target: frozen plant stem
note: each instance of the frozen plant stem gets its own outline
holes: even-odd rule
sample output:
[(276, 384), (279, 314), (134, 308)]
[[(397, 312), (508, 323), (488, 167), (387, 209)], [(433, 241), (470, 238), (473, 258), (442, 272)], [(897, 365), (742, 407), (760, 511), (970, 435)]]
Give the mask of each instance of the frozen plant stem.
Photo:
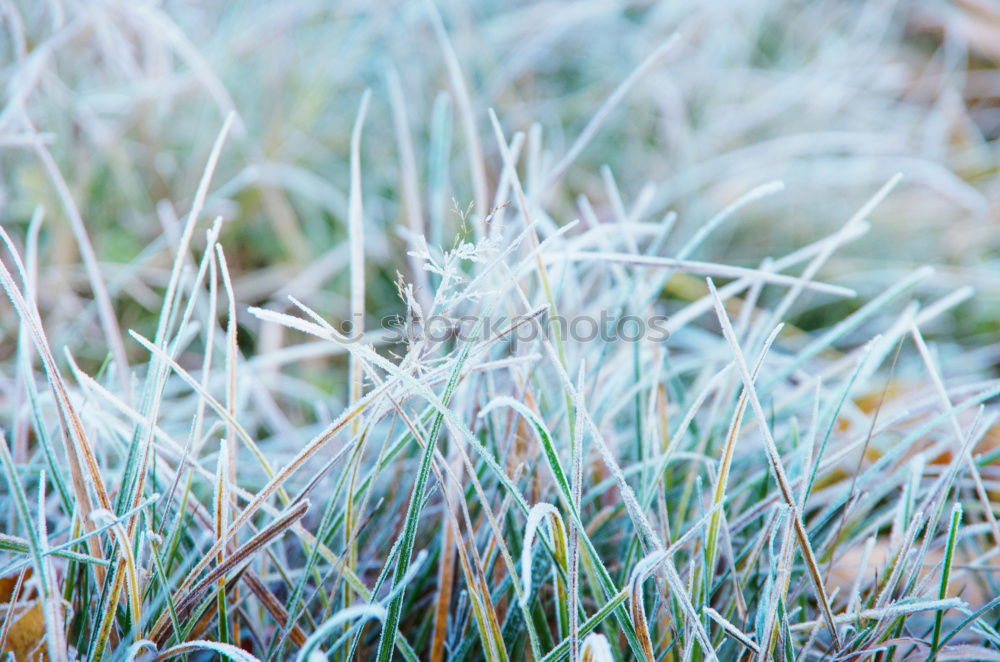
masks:
[(726, 339), (730, 346), (742, 378), (744, 389), (750, 394), (750, 401), (765, 439), (765, 449), (784, 501), (788, 507), (795, 533), (798, 539), (807, 568), (817, 593), (817, 597), (836, 649), (840, 648), (840, 640), (820, 571), (817, 563), (792, 490), (787, 480), (781, 459), (771, 434), (768, 417), (765, 413), (757, 395), (752, 377), (735, 336), (733, 329), (714, 284), (709, 277), (707, 283), (715, 302), (715, 309)]

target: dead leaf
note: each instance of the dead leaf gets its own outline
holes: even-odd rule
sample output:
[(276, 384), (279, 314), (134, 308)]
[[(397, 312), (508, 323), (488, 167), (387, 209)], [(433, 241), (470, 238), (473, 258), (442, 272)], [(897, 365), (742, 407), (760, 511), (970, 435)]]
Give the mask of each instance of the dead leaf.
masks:
[[(40, 662), (47, 659), (45, 648), (45, 626), (41, 605), (36, 601), (31, 607), (19, 615), (15, 615), (16, 620), (12, 625), (8, 633), (5, 645), (4, 652), (13, 652), (17, 662)], [(6, 604), (6, 608), (10, 608), (10, 604)]]
[(45, 624), (42, 610), (34, 590), (30, 588), (28, 580), (32, 575), (29, 567), (25, 572), (21, 587), (18, 595), (14, 595), (18, 582), (18, 575), (0, 578), (0, 625), (7, 617), (8, 611), (13, 609), (12, 620), (4, 642), (3, 653), (13, 652), (16, 662), (40, 662), (47, 659), (45, 647)]

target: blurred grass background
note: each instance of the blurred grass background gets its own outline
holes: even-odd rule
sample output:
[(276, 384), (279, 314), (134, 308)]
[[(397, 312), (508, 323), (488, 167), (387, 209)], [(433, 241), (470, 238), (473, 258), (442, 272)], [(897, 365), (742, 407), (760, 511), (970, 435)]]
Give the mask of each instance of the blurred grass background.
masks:
[[(916, 264), (933, 263), (941, 269), (927, 287), (946, 291), (972, 283), (981, 294), (928, 332), (981, 349), (974, 359), (996, 367), (1000, 309), (998, 138), (1000, 134), (1000, 7), (977, 0), (953, 2), (619, 2), (602, 0), (575, 2), (441, 2), (438, 7), (470, 89), (477, 128), (485, 134), (489, 107), (511, 128), (539, 132), (530, 146), (551, 164), (620, 81), (675, 30), (683, 39), (667, 60), (642, 76), (546, 203), (558, 225), (579, 217), (576, 197), (586, 193), (601, 220), (609, 219), (614, 205), (601, 174), (604, 166), (629, 200), (649, 186), (649, 215), (678, 210), (682, 225), (706, 217), (757, 184), (780, 178), (787, 191), (756, 203), (746, 218), (717, 234), (710, 251), (716, 259), (749, 266), (758, 255), (777, 254), (839, 226), (872, 191), (898, 170), (905, 181), (873, 215), (873, 233), (836, 255), (824, 273), (863, 294), (856, 306)], [(99, 327), (78, 322), (93, 313), (75, 244), (61, 204), (29, 141), (35, 131), (48, 148), (80, 208), (123, 326), (149, 331), (171, 254), (158, 238), (186, 212), (213, 138), (227, 112), (237, 112), (235, 137), (225, 151), (206, 213), (224, 217), (223, 235), (242, 299), (249, 303), (266, 303), (311, 264), (306, 290), (318, 311), (335, 319), (347, 316), (346, 203), (350, 127), (363, 89), (374, 90), (363, 153), (370, 312), (379, 316), (401, 310), (392, 282), (405, 267), (399, 158), (386, 75), (393, 68), (400, 78), (431, 227), (440, 243), (449, 244), (459, 221), (454, 209), (472, 202), (465, 135), (426, 4), (419, 2), (240, 2), (3, 2), (0, 43), (3, 111), (0, 117), (0, 222), (21, 235), (37, 205), (44, 205), (42, 310), (59, 343)], [(805, 307), (791, 320), (807, 328), (824, 325), (845, 310)], [(4, 314), (3, 355), (10, 355), (16, 320)], [(449, 181), (427, 181), (435, 158), (446, 162)], [(99, 366), (104, 349), (87, 351), (75, 337), (80, 356)], [(254, 322), (247, 320), (241, 342), (255, 343)], [(492, 141), (485, 141), (486, 163), (499, 164)]]

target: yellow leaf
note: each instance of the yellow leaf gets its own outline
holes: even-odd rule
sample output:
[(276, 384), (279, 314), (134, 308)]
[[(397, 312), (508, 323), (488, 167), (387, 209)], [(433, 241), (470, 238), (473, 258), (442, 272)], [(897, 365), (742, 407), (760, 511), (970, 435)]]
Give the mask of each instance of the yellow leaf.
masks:
[(14, 595), (18, 582), (19, 575), (0, 577), (0, 628), (6, 620), (8, 611), (13, 609), (12, 621), (8, 630), (2, 653), (13, 652), (16, 662), (40, 662), (47, 659), (45, 647), (45, 627), (42, 609), (28, 583), (32, 572), (29, 567), (24, 574), (18, 594)]

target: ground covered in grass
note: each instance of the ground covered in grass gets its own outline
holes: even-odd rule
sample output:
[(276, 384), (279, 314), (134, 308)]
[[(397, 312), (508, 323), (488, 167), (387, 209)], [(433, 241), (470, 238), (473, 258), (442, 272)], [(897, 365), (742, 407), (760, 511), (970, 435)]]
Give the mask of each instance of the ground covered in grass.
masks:
[(1000, 342), (999, 117), (1000, 12), (981, 2), (552, 2), (228, 3), (0, 1), (0, 467), (0, 649), (20, 660), (591, 660), (1000, 660)]

